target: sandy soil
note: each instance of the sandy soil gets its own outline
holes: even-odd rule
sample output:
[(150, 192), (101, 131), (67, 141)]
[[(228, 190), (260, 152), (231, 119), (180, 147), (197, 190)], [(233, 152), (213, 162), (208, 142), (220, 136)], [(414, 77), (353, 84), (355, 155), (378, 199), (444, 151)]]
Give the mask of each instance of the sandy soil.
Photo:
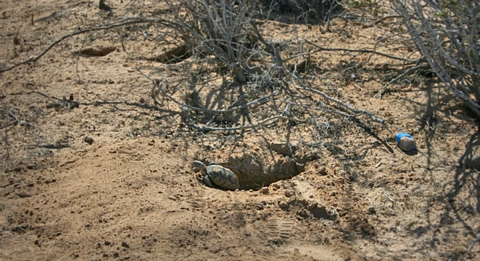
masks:
[[(183, 62), (170, 65), (135, 58), (166, 50), (151, 38), (144, 40), (144, 32), (155, 33), (154, 28), (140, 27), (88, 33), (64, 40), (37, 61), (0, 74), (1, 131), (0, 202), (0, 260), (368, 260), (479, 260), (480, 243), (475, 243), (480, 234), (480, 162), (478, 125), (461, 103), (436, 85), (435, 78), (418, 77), (408, 85), (395, 85), (380, 99), (375, 95), (399, 68), (386, 58), (371, 59), (368, 70), (358, 71), (356, 81), (332, 77), (325, 91), (359, 108), (368, 110), (388, 121), (385, 125), (365, 122), (367, 129), (352, 121), (331, 115), (324, 119), (328, 123), (322, 131), (303, 124), (289, 126), (281, 122), (272, 126), (242, 133), (200, 132), (190, 130), (173, 111), (176, 105), (166, 100), (161, 109), (154, 105), (150, 95), (152, 83), (134, 68), (140, 68), (151, 76), (181, 76)], [(0, 66), (5, 68), (37, 55), (55, 41), (77, 29), (110, 22), (121, 17), (138, 15), (139, 10), (155, 12), (155, 4), (144, 1), (107, 1), (114, 14), (99, 10), (91, 1), (70, 0), (12, 1), (0, 1)], [(245, 177), (241, 180), (242, 190), (228, 191), (206, 187), (190, 167), (191, 160), (219, 161), (237, 172), (263, 164), (272, 168), (286, 166), (292, 161), (284, 154), (286, 139), (294, 144), (298, 155), (305, 155), (305, 166), (291, 178), (265, 184), (251, 183)], [(265, 22), (263, 30), (286, 37), (294, 31), (313, 42), (326, 47), (372, 48), (380, 33), (378, 29), (334, 18), (329, 32), (322, 32), (323, 26)], [(346, 60), (364, 59), (368, 55), (347, 57), (337, 52), (317, 52), (310, 60), (319, 75), (327, 75)], [(406, 154), (395, 145), (394, 134), (401, 129), (412, 133), (417, 141), (418, 153)], [(114, 52), (102, 57), (82, 57), (75, 54), (87, 45), (118, 46)], [(382, 46), (379, 50), (402, 56), (406, 51)], [(304, 144), (318, 144), (315, 148)]]

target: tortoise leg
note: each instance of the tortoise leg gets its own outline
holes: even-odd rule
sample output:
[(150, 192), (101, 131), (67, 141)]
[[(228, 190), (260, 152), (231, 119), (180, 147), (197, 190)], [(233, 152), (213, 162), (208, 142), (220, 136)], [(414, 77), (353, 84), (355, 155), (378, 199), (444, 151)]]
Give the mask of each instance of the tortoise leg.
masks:
[(213, 188), (213, 185), (211, 181), (209, 176), (207, 176), (209, 175), (205, 176), (203, 180), (205, 184), (209, 187)]

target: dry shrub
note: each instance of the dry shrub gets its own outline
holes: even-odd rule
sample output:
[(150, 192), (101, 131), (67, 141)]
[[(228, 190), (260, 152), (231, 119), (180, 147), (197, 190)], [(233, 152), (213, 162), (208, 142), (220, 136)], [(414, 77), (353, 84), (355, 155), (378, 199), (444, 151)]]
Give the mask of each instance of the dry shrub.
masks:
[(480, 2), (476, 0), (440, 0), (436, 1), (428, 0), (423, 1), (409, 0), (390, 0), (395, 10), (402, 15), (405, 26), (420, 52), (445, 86), (466, 104), (478, 116), (480, 116), (480, 40), (479, 34), (480, 30)]
[[(235, 130), (265, 126), (281, 120), (293, 126), (299, 123), (311, 123), (329, 113), (351, 118), (366, 114), (372, 121), (384, 122), (365, 110), (358, 110), (344, 102), (329, 96), (302, 76), (308, 55), (303, 47), (305, 41), (297, 35), (293, 35), (291, 42), (273, 35), (261, 27), (268, 22), (263, 19), (264, 5), (259, 1), (217, 0), (174, 1), (166, 0), (173, 16), (172, 26), (191, 49), (193, 55), (190, 61), (193, 65), (188, 67), (190, 79), (177, 80), (165, 78), (157, 83), (158, 93), (163, 94), (180, 106), (184, 121), (195, 128), (203, 130)], [(161, 91), (168, 85), (186, 89), (184, 97), (194, 93), (199, 95), (199, 102), (193, 105)], [(284, 53), (288, 53), (289, 58), (284, 58)], [(286, 60), (290, 60), (288, 65)]]

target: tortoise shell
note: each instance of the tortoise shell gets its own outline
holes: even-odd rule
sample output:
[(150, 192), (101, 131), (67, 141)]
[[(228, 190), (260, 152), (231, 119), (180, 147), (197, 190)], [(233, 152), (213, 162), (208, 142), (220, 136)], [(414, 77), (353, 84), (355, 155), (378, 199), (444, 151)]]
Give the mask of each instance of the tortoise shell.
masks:
[(212, 162), (209, 166), (205, 166), (202, 162), (198, 161), (194, 161), (193, 166), (198, 169), (202, 170), (205, 176), (204, 179), (205, 184), (211, 187), (214, 185), (221, 188), (229, 190), (235, 190), (239, 188), (239, 183), (237, 175), (229, 169)]
[(234, 173), (229, 169), (219, 165), (210, 165), (208, 166), (207, 167), (207, 176), (213, 184), (224, 189), (235, 190), (239, 188), (239, 185), (238, 178), (235, 173)]

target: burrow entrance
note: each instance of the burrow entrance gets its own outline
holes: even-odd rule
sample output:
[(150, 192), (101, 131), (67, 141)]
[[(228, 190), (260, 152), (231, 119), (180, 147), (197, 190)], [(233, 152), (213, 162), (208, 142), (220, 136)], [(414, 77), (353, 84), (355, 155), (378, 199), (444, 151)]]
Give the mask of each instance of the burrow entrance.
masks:
[(237, 176), (239, 180), (241, 190), (247, 190), (251, 189), (256, 190), (269, 185), (277, 181), (289, 179), (302, 173), (305, 169), (305, 164), (318, 158), (317, 153), (301, 153), (297, 147), (284, 144), (270, 144), (266, 146), (244, 148), (231, 154), (225, 162), (218, 163), (232, 170)]

